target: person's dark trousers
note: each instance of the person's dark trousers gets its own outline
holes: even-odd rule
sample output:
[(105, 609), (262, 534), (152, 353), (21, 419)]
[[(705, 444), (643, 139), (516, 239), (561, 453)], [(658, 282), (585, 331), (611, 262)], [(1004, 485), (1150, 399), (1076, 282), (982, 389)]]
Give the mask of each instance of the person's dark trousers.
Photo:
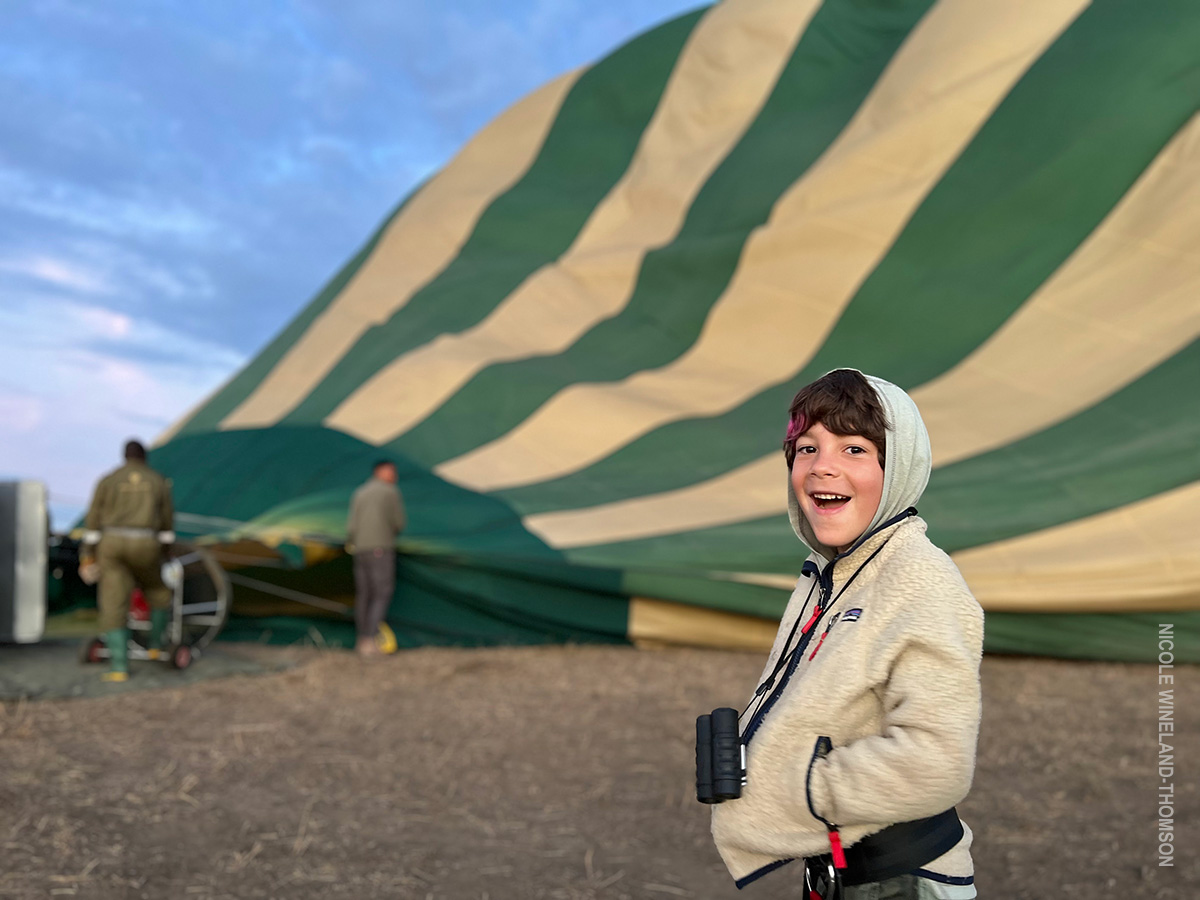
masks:
[[(911, 874), (906, 874), (881, 881), (861, 885), (846, 887), (843, 892), (843, 900), (935, 900), (938, 895), (932, 882), (924, 878), (920, 878)], [(957, 887), (953, 889), (959, 895), (974, 896), (970, 890)]]
[(374, 638), (388, 610), (394, 592), (396, 563), (394, 550), (382, 548), (357, 552), (354, 558), (354, 570), (356, 587), (355, 616), (357, 632), (360, 637)]

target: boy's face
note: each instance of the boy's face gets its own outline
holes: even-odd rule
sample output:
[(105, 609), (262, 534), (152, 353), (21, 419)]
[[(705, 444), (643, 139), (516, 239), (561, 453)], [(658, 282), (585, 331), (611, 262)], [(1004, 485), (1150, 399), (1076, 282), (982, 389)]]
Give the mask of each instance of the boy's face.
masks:
[(867, 529), (879, 506), (883, 484), (883, 473), (876, 444), (859, 435), (836, 435), (817, 422), (795, 440), (796, 455), (791, 472), (792, 485), (802, 511), (820, 542), (843, 553)]

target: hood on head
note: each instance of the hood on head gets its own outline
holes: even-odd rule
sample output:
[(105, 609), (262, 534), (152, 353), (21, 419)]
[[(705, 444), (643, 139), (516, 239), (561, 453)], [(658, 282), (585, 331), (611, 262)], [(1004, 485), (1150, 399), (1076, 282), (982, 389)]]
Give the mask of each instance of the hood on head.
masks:
[[(879, 506), (864, 535), (881, 523), (916, 504), (927, 485), (930, 476), (932, 455), (928, 434), (915, 402), (904, 390), (883, 379), (862, 373), (874, 390), (881, 403), (887, 422), (883, 487)], [(793, 488), (789, 470), (787, 480), (789, 518), (794, 531), (809, 548), (827, 560), (831, 560), (838, 554), (834, 548), (819, 543), (811, 526), (801, 510)]]

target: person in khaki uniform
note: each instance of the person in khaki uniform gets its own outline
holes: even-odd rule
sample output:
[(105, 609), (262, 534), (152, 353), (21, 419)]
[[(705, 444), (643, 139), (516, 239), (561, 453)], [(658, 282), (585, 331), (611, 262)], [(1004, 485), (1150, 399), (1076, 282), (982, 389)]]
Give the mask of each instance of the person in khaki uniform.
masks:
[(131, 592), (135, 586), (141, 588), (151, 610), (150, 657), (157, 658), (170, 613), (171, 591), (162, 581), (161, 568), (164, 546), (174, 542), (172, 498), (169, 481), (147, 465), (145, 447), (132, 439), (124, 447), (125, 464), (102, 478), (97, 485), (85, 521), (86, 529), (81, 550), (81, 568), (97, 561), (99, 569), (98, 603), (100, 629), (104, 635), (111, 659), (110, 671), (101, 677), (109, 681), (125, 681), (128, 677), (128, 615)]
[(395, 640), (384, 620), (394, 592), (396, 564), (395, 541), (406, 525), (404, 505), (397, 486), (398, 474), (395, 465), (386, 459), (374, 464), (372, 477), (355, 491), (351, 502), (347, 525), (347, 544), (354, 556), (354, 569), (356, 588), (355, 611), (357, 637), (356, 648), (360, 655), (372, 656), (381, 650), (375, 640), (382, 634), (384, 652), (395, 651)]

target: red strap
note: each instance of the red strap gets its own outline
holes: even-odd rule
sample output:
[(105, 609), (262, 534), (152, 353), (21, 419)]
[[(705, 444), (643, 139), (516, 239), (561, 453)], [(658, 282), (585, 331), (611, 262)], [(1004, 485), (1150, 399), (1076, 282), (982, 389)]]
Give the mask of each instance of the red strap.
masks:
[(801, 635), (807, 634), (823, 611), (822, 606), (818, 605), (814, 609), (812, 615), (805, 625), (801, 628)]
[(847, 868), (847, 864), (844, 852), (841, 844), (839, 831), (836, 828), (828, 832), (833, 862), (836, 869), (842, 870)]

